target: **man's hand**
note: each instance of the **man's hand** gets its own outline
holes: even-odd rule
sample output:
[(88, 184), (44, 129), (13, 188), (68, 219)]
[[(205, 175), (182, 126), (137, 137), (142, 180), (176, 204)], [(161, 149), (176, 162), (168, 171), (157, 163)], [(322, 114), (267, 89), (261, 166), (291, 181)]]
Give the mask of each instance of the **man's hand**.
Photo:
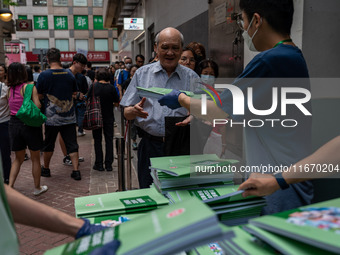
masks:
[(179, 102), (178, 99), (178, 98), (181, 93), (186, 93), (176, 90), (171, 90), (173, 91), (166, 95), (165, 95), (157, 101), (160, 103), (161, 106), (167, 105), (166, 106), (173, 110), (178, 108), (182, 107)]
[(138, 103), (135, 105), (130, 107), (126, 107), (124, 111), (124, 117), (128, 120), (132, 120), (136, 118), (136, 117), (140, 117), (146, 119), (148, 116), (148, 112), (144, 111), (143, 107), (146, 100), (146, 98), (142, 98), (142, 100)]
[(280, 189), (280, 187), (277, 182), (275, 177), (273, 175), (269, 174), (251, 173), (250, 178), (240, 185), (238, 190), (245, 190), (243, 194), (242, 193), (243, 197), (254, 196), (266, 196), (271, 194)]
[(193, 117), (192, 115), (189, 115), (186, 119), (181, 122), (176, 123), (175, 125), (178, 126), (186, 126), (192, 121)]

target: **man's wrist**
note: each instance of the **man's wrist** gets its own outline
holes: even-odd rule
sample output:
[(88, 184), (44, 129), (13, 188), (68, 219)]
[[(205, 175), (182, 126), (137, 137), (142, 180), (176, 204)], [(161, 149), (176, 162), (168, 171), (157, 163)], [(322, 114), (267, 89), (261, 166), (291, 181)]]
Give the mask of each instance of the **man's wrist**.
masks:
[(282, 175), (283, 173), (281, 172), (279, 172), (272, 175), (275, 177), (275, 178), (277, 182), (280, 187), (280, 189), (284, 190), (289, 188), (289, 184), (286, 181)]
[(187, 95), (183, 92), (179, 94), (178, 99), (179, 104), (182, 106), (182, 104)]

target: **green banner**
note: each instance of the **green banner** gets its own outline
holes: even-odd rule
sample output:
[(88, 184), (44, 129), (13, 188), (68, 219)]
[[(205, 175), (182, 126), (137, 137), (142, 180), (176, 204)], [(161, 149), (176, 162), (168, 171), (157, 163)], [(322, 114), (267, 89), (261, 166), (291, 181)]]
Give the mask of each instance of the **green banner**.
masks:
[(54, 16), (54, 29), (57, 30), (68, 30), (68, 21), (67, 16)]
[(74, 18), (74, 29), (79, 30), (88, 30), (88, 16), (84, 15), (75, 15)]
[(48, 21), (47, 16), (34, 16), (34, 29), (37, 30), (47, 30), (48, 28)]
[(95, 30), (102, 30), (104, 29), (103, 24), (103, 18), (102, 16), (98, 16), (97, 15), (93, 16), (94, 31)]

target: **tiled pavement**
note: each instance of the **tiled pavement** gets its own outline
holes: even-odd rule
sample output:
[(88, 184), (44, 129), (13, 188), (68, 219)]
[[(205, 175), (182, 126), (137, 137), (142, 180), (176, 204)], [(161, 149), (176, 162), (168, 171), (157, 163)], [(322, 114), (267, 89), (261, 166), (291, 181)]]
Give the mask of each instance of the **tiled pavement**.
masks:
[[(117, 162), (114, 163), (112, 172), (99, 172), (91, 169), (94, 161), (94, 155), (92, 135), (88, 130), (86, 136), (78, 138), (80, 156), (85, 157), (85, 162), (79, 164), (82, 176), (82, 181), (77, 181), (73, 180), (70, 175), (73, 168), (62, 164), (63, 155), (57, 142), (55, 152), (52, 158), (50, 167), (52, 178), (41, 177), (41, 184), (48, 186), (49, 190), (45, 193), (37, 197), (32, 194), (33, 188), (33, 181), (31, 173), (31, 161), (29, 160), (24, 162), (15, 184), (15, 189), (27, 196), (35, 200), (53, 207), (72, 215), (75, 215), (74, 210), (74, 198), (77, 197), (103, 193), (114, 192), (118, 189)], [(20, 254), (42, 254), (47, 250), (73, 240), (74, 239), (65, 235), (56, 234), (46, 231), (17, 224), (16, 227), (20, 243)], [(138, 186), (134, 169), (132, 171), (132, 187), (137, 188)]]

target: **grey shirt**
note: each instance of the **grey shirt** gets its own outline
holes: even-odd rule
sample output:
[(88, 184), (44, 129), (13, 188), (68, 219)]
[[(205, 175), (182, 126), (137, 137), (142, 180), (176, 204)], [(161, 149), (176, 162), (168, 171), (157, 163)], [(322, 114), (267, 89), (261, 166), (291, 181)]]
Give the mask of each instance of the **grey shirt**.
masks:
[[(199, 86), (199, 76), (192, 70), (179, 64), (173, 73), (169, 76), (159, 62), (143, 66), (137, 70), (120, 103), (123, 106), (131, 106), (136, 104), (141, 101), (142, 98), (137, 94), (137, 86), (147, 88), (155, 87), (168, 88), (180, 90), (194, 91), (195, 88)], [(160, 106), (157, 99), (147, 98), (144, 104), (144, 110), (150, 115), (145, 119), (137, 117), (134, 123), (146, 132), (155, 136), (165, 136), (165, 122), (164, 117), (169, 116), (185, 116), (189, 113), (184, 107), (174, 110), (172, 110), (166, 106)]]

